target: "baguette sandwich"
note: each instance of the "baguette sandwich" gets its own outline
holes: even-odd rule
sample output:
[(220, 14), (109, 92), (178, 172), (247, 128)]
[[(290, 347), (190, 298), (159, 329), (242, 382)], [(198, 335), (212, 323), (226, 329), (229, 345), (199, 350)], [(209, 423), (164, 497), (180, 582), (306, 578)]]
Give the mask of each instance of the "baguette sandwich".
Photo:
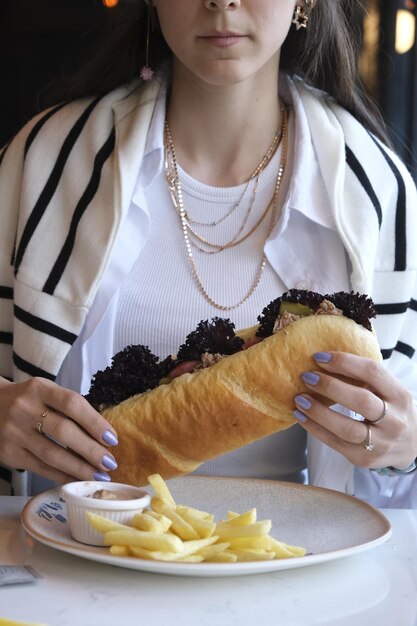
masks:
[(191, 472), (204, 462), (296, 424), (293, 414), (295, 396), (306, 389), (300, 377), (303, 372), (317, 368), (312, 355), (320, 351), (345, 351), (377, 360), (381, 360), (381, 352), (370, 321), (376, 315), (372, 302), (366, 295), (341, 292), (324, 296), (315, 292), (293, 289), (270, 303), (258, 318), (259, 325), (236, 333), (230, 320), (219, 318), (200, 322), (196, 329), (188, 336), (175, 357), (170, 356), (161, 361), (145, 346), (128, 346), (113, 358), (111, 366), (95, 374), (87, 399), (116, 429), (120, 441), (114, 453), (119, 467), (112, 474), (112, 480), (138, 485), (146, 485), (149, 474), (158, 473), (166, 479)]

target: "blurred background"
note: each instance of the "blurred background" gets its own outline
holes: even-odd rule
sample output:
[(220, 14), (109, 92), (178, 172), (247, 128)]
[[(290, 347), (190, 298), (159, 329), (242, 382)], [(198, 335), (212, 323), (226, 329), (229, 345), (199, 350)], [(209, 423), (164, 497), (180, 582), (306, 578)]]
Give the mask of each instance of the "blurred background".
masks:
[[(46, 86), (53, 80), (67, 75), (80, 66), (97, 45), (103, 45), (107, 29), (111, 28), (112, 14), (118, 4), (127, 0), (0, 0), (0, 146), (5, 145), (24, 123), (43, 108), (42, 97)], [(417, 0), (366, 0), (367, 15), (362, 25), (363, 41), (360, 68), (365, 85), (381, 109), (387, 122), (394, 146), (408, 167), (417, 183), (417, 47), (415, 37), (417, 10)]]

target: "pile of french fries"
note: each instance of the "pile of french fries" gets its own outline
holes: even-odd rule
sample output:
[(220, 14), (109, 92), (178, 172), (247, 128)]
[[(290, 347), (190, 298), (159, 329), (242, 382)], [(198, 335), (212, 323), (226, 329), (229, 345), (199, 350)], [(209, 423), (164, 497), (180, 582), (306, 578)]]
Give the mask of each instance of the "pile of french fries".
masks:
[(151, 501), (151, 508), (134, 515), (129, 526), (123, 525), (91, 512), (86, 513), (92, 527), (104, 534), (104, 543), (110, 547), (110, 553), (117, 556), (123, 556), (162, 561), (188, 562), (195, 563), (206, 562), (229, 563), (247, 561), (260, 561), (305, 556), (306, 550), (301, 547), (288, 545), (270, 536), (271, 520), (258, 521), (255, 507), (241, 514), (234, 512), (227, 512), (227, 519), (217, 522), (211, 514), (188, 506), (176, 504), (165, 482), (159, 474), (154, 474), (148, 477), (148, 481), (155, 493)]

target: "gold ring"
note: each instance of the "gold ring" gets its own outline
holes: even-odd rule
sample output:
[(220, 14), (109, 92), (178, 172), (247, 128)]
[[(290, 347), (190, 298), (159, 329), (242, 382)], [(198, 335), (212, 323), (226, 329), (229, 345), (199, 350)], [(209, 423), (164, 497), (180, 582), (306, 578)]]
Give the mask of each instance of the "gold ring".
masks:
[(368, 431), (366, 439), (363, 446), (366, 450), (371, 452), (375, 447), (375, 444), (372, 443), (372, 435), (371, 426), (367, 423), (365, 423), (366, 426)]
[[(39, 433), (39, 434), (43, 434), (43, 421), (37, 421), (36, 428)], [(51, 409), (46, 409), (41, 415), (42, 420), (51, 412)]]

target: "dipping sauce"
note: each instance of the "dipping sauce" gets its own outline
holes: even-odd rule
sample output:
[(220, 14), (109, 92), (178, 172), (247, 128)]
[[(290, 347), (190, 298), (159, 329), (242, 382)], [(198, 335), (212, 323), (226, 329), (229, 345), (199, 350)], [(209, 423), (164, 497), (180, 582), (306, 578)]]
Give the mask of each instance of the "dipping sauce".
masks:
[(96, 491), (88, 497), (96, 499), (111, 500), (131, 500), (139, 498), (137, 495), (132, 495), (132, 492), (127, 490), (113, 490), (101, 489)]

